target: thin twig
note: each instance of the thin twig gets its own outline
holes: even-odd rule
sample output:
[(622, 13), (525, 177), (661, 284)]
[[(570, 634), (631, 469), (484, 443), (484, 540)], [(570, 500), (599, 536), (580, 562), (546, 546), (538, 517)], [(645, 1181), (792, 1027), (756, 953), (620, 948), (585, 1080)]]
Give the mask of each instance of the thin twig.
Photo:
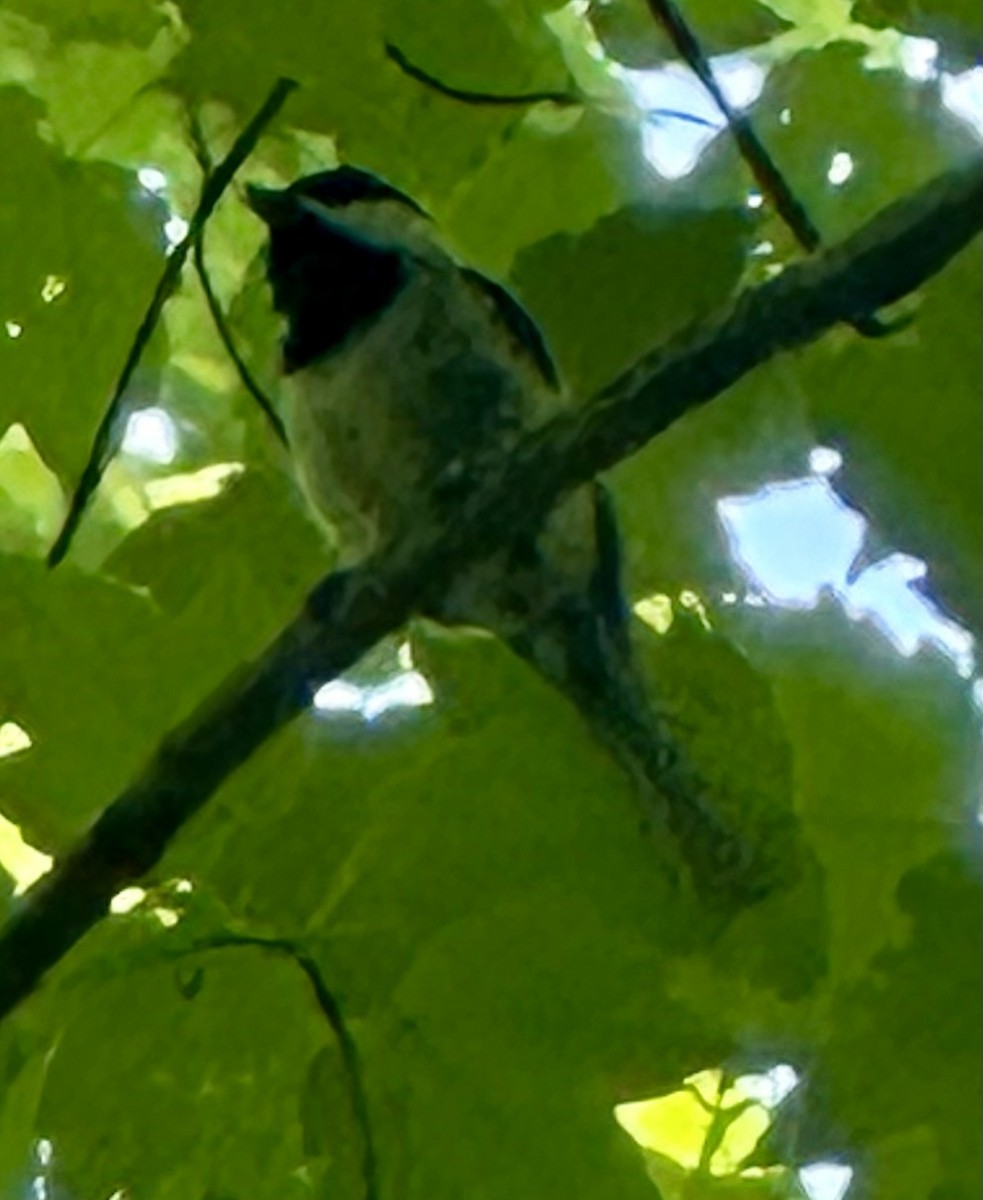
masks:
[(432, 90), (457, 101), (471, 105), (510, 107), (532, 105), (538, 103), (547, 102), (562, 106), (580, 105), (584, 100), (574, 92), (546, 91), (512, 94), (478, 92), (458, 88), (441, 81), (410, 61), (396, 45), (386, 42), (385, 47), (386, 55), (408, 76)]
[(220, 304), (213, 290), (204, 259), (204, 229), (194, 244), (193, 259), (195, 268), (214, 324), (219, 337), (239, 376), (241, 382), (263, 413), (278, 441), (284, 446), (288, 446), (287, 434), (282, 420), (271, 402), (253, 376), (239, 353), (227, 324)]
[[(721, 112), (744, 160), (764, 197), (770, 202), (802, 248), (808, 253), (814, 253), (822, 244), (821, 233), (804, 205), (796, 195), (755, 130), (749, 117), (731, 104), (715, 77), (711, 63), (674, 0), (647, 0), (655, 20), (665, 32), (677, 52), (695, 74)], [(894, 332), (905, 322), (885, 323), (869, 313), (857, 317), (851, 323), (865, 337), (879, 337)]]
[(203, 181), (208, 179), (214, 168), (214, 162), (201, 121), (199, 110), (193, 106), (185, 109), (185, 115), (188, 135), (193, 154), (202, 174)]
[[(270, 425), (277, 440), (286, 447), (288, 443), (285, 427), (273, 405), (253, 376), (237, 349), (220, 304), (212, 286), (205, 259), (204, 243), (205, 231), (204, 226), (194, 244), (193, 259), (196, 272), (217, 333), (239, 376), (241, 383), (260, 408)], [(196, 160), (202, 172), (203, 179), (207, 180), (213, 172), (214, 166), (212, 157), (197, 110), (192, 108), (187, 111), (187, 124), (189, 140)]]
[(184, 263), (211, 214), (236, 172), (255, 147), (264, 129), (274, 117), (297, 84), (290, 79), (280, 79), (258, 112), (238, 136), (228, 154), (204, 182), (199, 200), (185, 236), (171, 251), (125, 361), (109, 404), (96, 431), (93, 446), (74, 493), (64, 523), (48, 556), (48, 566), (53, 567), (64, 558), (83, 514), (119, 444), (119, 427), (124, 397), (131, 378), (156, 328), (165, 304), (176, 289)]
[(303, 972), (311, 987), (317, 1004), (332, 1030), (341, 1056), (349, 1102), (362, 1143), (362, 1158), (361, 1165), (365, 1200), (379, 1200), (378, 1162), (358, 1046), (345, 1020), (340, 1004), (327, 983), (316, 961), (311, 955), (288, 939), (230, 933), (212, 936), (202, 940), (189, 951), (182, 951), (182, 956), (203, 950), (242, 947), (256, 947), (286, 956)]
[(429, 607), (463, 567), (486, 558), (548, 513), (562, 494), (584, 485), (777, 354), (808, 344), (835, 325), (902, 298), (937, 273), (978, 234), (983, 222), (983, 172), (975, 160), (889, 206), (841, 244), (790, 266), (777, 278), (743, 293), (725, 312), (674, 337), (585, 404), (524, 436), (498, 477), (479, 480), (442, 526), (426, 522), (412, 542), (388, 547), (350, 571), (334, 573), (312, 591), (303, 610), (253, 663), (241, 667), (213, 692), (185, 722), (170, 732), (135, 781), (105, 809), (85, 837), (21, 898), (0, 934), (0, 1018), (15, 1007), (108, 910), (112, 896), (153, 869), (178, 831), (205, 805), (216, 789), (270, 737), (309, 705), (315, 687), (346, 670), (384, 635), (403, 624), (413, 610)]
[(714, 130), (718, 128), (714, 122), (700, 115), (677, 109), (659, 107), (657, 108), (646, 108), (645, 115), (647, 119), (654, 117), (679, 121)]
[(787, 182), (767, 149), (759, 138), (748, 116), (733, 106), (716, 80), (710, 61), (673, 0), (647, 0), (654, 18), (667, 35), (676, 51), (693, 72), (711, 97), (725, 120), (761, 192), (774, 207), (803, 249), (810, 253), (821, 246), (820, 232), (807, 211)]

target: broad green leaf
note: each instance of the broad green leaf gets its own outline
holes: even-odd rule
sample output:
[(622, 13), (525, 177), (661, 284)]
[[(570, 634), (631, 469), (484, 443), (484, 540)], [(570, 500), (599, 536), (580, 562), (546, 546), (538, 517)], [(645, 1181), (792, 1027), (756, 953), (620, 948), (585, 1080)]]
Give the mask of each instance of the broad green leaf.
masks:
[(8, 1195), (18, 1194), (30, 1185), (31, 1176), (37, 1169), (37, 1115), (48, 1064), (48, 1056), (43, 1047), (35, 1046), (33, 1055), (16, 1038), (7, 1035), (2, 1046), (5, 1061), (0, 1076), (0, 1185)]
[[(905, 927), (894, 896), (904, 874), (944, 848), (968, 844), (980, 759), (978, 715), (951, 664), (925, 650), (913, 659), (906, 658), (871, 624), (854, 624), (827, 602), (811, 612), (746, 611), (733, 617), (732, 632), (760, 668), (769, 670), (795, 756), (797, 808), (806, 834), (824, 870), (829, 914), (831, 965), (837, 979), (862, 976), (874, 954)], [(962, 952), (940, 940), (940, 953), (961, 957)]]
[(0, 440), (0, 546), (4, 553), (24, 553), (38, 556), (46, 551), (56, 535), (63, 514), (64, 498), (57, 479), (43, 461), (23, 426), (15, 423), (9, 427)]
[(978, 60), (982, 31), (980, 7), (971, 0), (932, 0), (931, 4), (918, 3), (913, 0), (856, 0), (856, 18), (875, 26), (888, 25), (896, 27), (907, 35), (937, 39), (940, 44), (945, 61), (950, 68), (970, 67)]
[[(225, 5), (195, 0), (181, 8), (192, 38), (170, 75), (176, 89), (191, 103), (219, 101), (241, 116), (254, 111), (277, 76), (295, 78), (302, 86), (291, 99), (283, 121), (294, 128), (336, 138), (339, 157), (379, 172), (430, 205), (467, 173), (474, 170), (518, 118), (514, 109), (471, 105), (447, 99), (404, 73), (386, 54), (386, 43), (398, 40), (393, 29), (406, 24), (401, 8), (393, 18), (382, 0), (352, 5), (311, 7), (302, 0), (292, 0), (274, 10), (260, 0)], [(420, 68), (441, 77), (439, 66), (423, 61)], [(489, 7), (489, 23), (494, 24), (494, 10)]]
[(66, 836), (79, 832), (127, 779), (156, 740), (169, 708), (165, 698), (168, 689), (156, 665), (155, 623), (150, 602), (128, 589), (82, 576), (67, 566), (52, 575), (38, 562), (0, 558), (0, 666), (6, 712), (27, 730), (33, 745), (22, 754), (0, 761), (0, 777), (6, 814), (24, 827), (25, 834), (44, 851), (61, 844)]
[[(326, 537), (315, 527), (295, 486), (286, 475), (256, 470), (237, 479), (220, 498), (205, 503), (182, 505), (158, 513), (126, 541), (106, 566), (109, 573), (135, 587), (147, 590), (166, 613), (177, 619), (191, 607), (204, 619), (210, 606), (214, 628), (211, 637), (202, 628), (190, 641), (214, 648), (219, 626), (226, 625), (226, 653), (233, 652), (237, 640), (241, 651), (258, 635), (247, 633), (249, 625), (273, 631), (292, 603), (299, 603), (306, 589), (328, 565)], [(250, 562), (263, 565), (244, 595), (231, 582), (242, 579)], [(239, 625), (233, 615), (238, 609), (247, 626)]]
[[(103, 983), (78, 984), (64, 996), (63, 1010), (67, 1023), (47, 1072), (36, 1125), (54, 1145), (57, 1176), (73, 1195), (109, 1195), (120, 1186), (162, 1200), (197, 1194), (302, 1197), (310, 1194), (303, 1180), (306, 1161), (297, 1099), (311, 1060), (332, 1037), (330, 1026), (313, 1001), (309, 980), (291, 959), (252, 947), (233, 947), (142, 967)], [(200, 987), (194, 994), (181, 983), (193, 969), (201, 973)]]
[(52, 128), (69, 153), (83, 158), (106, 130), (127, 119), (129, 107), (143, 91), (158, 81), (170, 59), (177, 53), (181, 43), (180, 31), (172, 25), (163, 24), (146, 50), (119, 44), (104, 45), (98, 42), (74, 42), (59, 46), (45, 63), (31, 89), (45, 101)]
[(558, 5), (554, 2), (519, 0), (448, 0), (442, 9), (442, 21), (434, 22), (421, 10), (395, 0), (382, 0), (382, 20), (387, 40), (398, 48), (408, 60), (447, 87), (478, 94), (519, 96), (525, 93), (569, 90), (569, 83), (554, 40), (542, 15)]
[[(886, 204), (946, 169), (977, 154), (977, 141), (969, 129), (941, 106), (937, 81), (917, 82), (893, 71), (865, 69), (862, 48), (840, 44), (799, 56), (771, 73), (763, 95), (751, 111), (757, 130), (796, 195), (809, 212), (824, 238), (830, 242), (844, 236)], [(778, 246), (786, 236), (777, 229), (769, 235)]]
[(725, 593), (740, 591), (740, 573), (730, 554), (716, 504), (728, 496), (751, 494), (772, 481), (800, 477), (807, 471), (809, 453), (814, 440), (802, 391), (787, 360), (777, 360), (749, 376), (714, 403), (684, 418), (633, 458), (619, 465), (610, 477), (621, 515), (632, 600), (654, 593), (677, 595), (684, 590), (692, 591), (711, 608)]
[(823, 443), (839, 447), (844, 451), (843, 490), (871, 513), (878, 530), (896, 547), (923, 558), (929, 565), (931, 585), (964, 621), (979, 625), (979, 594), (983, 585), (979, 549), (983, 535), (983, 501), (978, 450), (983, 432), (979, 398), (983, 383), (978, 352), (983, 311), (978, 253), (970, 249), (924, 292), (909, 328), (883, 341), (872, 342), (851, 336), (828, 340), (806, 356), (799, 377), (808, 395), (818, 433)]
[[(675, 51), (649, 7), (643, 0), (596, 0), (591, 6), (591, 23), (609, 55), (629, 68), (642, 69), (658, 67), (678, 57)], [(782, 29), (783, 24), (768, 8), (751, 0), (687, 0), (678, 7), (707, 56), (744, 50), (766, 40)]]
[[(518, 251), (557, 233), (583, 234), (601, 218), (617, 210), (632, 193), (645, 171), (638, 161), (639, 134), (623, 122), (598, 112), (574, 110), (560, 126), (538, 122), (531, 113), (472, 176), (456, 189), (448, 210), (442, 213), (446, 229), (464, 257), (497, 275), (506, 275)], [(508, 222), (501, 220), (503, 210), (512, 214)]]
[[(142, 194), (133, 177), (115, 167), (69, 161), (40, 139), (37, 130), (44, 111), (25, 94), (10, 89), (0, 92), (0, 125), (3, 129), (3, 153), (9, 176), (17, 182), (0, 211), (0, 320), (7, 322), (0, 346), (0, 426), (22, 422), (43, 458), (63, 480), (74, 484), (163, 263), (160, 203)], [(134, 379), (134, 388), (153, 394), (154, 381), (149, 362)]]
[[(659, 205), (653, 196), (653, 203), (633, 205), (601, 218), (583, 235), (557, 234), (520, 252), (512, 272), (516, 287), (545, 328), (563, 373), (578, 396), (588, 396), (670, 335), (722, 305), (736, 285), (742, 271), (748, 223), (737, 210), (699, 211)], [(693, 271), (694, 251), (701, 255), (701, 269)]]
[[(969, 253), (910, 305), (911, 325), (876, 344), (847, 329), (757, 372), (610, 474), (623, 525), (634, 638), (655, 699), (719, 803), (778, 885), (760, 904), (714, 912), (677, 881), (685, 855), (643, 827), (639, 796), (569, 703), (487, 636), (417, 622), (375, 649), (336, 690), (258, 753), (175, 840), (157, 872), (128, 893), (0, 1030), (0, 1190), (98, 1200), (365, 1199), (364, 1138), (333, 1024), (339, 1015), (357, 1051), (383, 1198), (470, 1200), (802, 1197), (801, 1167), (832, 1159), (850, 1168), (857, 1200), (966, 1200), (979, 1175), (978, 715), (968, 686), (976, 652), (965, 632), (905, 658), (890, 639), (888, 616), (861, 621), (853, 588), (894, 551), (922, 557), (947, 606), (968, 613), (979, 587), (978, 423), (961, 402), (978, 388), (979, 287)], [(664, 181), (644, 159), (646, 124), (616, 66), (659, 63), (660, 44), (645, 5), (562, 5), (546, 0), (262, 2), (163, 5), (12, 0), (0, 15), (0, 144), (6, 184), (0, 206), (0, 747), (0, 807), (16, 851), (61, 852), (135, 772), (169, 727), (287, 622), (332, 559), (217, 334), (190, 269), (146, 352), (127, 404), (164, 408), (178, 439), (167, 463), (126, 452), (110, 468), (68, 563), (50, 574), (39, 563), (173, 241), (202, 184), (191, 129), (218, 160), (281, 74), (301, 83), (233, 183), (205, 233), (207, 265), (239, 353), (278, 405), (277, 324), (263, 277), (262, 228), (240, 200), (243, 180), (280, 184), (343, 160), (376, 170), (418, 198), (461, 260), (511, 283), (541, 322), (576, 393), (590, 392), (670, 334), (800, 255), (765, 199), (758, 209), (732, 138), (721, 132), (686, 178)], [(711, 54), (751, 49), (771, 74), (751, 118), (829, 241), (979, 146), (941, 104), (942, 82), (906, 78), (900, 36), (850, 19), (940, 38), (947, 70), (979, 17), (955, 0), (924, 14), (894, 1), (683, 2), (684, 13)], [(799, 480), (849, 494), (859, 549), (838, 578), (815, 584), (817, 607), (781, 608), (726, 536), (720, 504)], [(669, 1141), (642, 1149), (615, 1119), (615, 1105), (682, 1094), (694, 1077), (765, 1076), (777, 1063), (797, 1084), (748, 1160), (711, 1121), (700, 1144), (717, 1173), (680, 1166)], [(577, 103), (476, 104), (441, 94), (387, 56), (387, 41), (442, 85), (492, 94), (571, 90)], [(784, 530), (776, 516), (767, 531), (772, 557), (802, 569), (830, 552), (824, 532)], [(408, 703), (384, 711), (392, 671)], [(22, 903), (0, 872), (4, 910)], [(214, 938), (275, 943), (215, 947)]]
[[(256, 653), (295, 612), (307, 588), (325, 568), (323, 542), (283, 480), (258, 474), (244, 479), (217, 501), (164, 510), (130, 538), (109, 562), (108, 571), (130, 586), (82, 576), (68, 565), (48, 574), (43, 565), (9, 558), (0, 560), (0, 623), (7, 632), (0, 642), (0, 666), (5, 679), (4, 698), (10, 716), (28, 729), (34, 745), (22, 755), (0, 762), (3, 794), (13, 816), (41, 834), (44, 849), (85, 825), (125, 782), (170, 725), (247, 656)], [(80, 775), (79, 761), (92, 765)]]
[(918, 1136), (930, 1130), (938, 1167), (928, 1194), (967, 1199), (975, 1193), (983, 1160), (978, 1114), (982, 1095), (977, 1066), (981, 1053), (978, 999), (981, 983), (980, 879), (975, 853), (942, 853), (904, 875), (897, 896), (908, 923), (907, 936), (877, 956), (870, 976), (839, 995), (833, 1011), (832, 1039), (824, 1059), (823, 1082), (830, 1088), (832, 1105), (848, 1136), (863, 1145), (874, 1141), (870, 1170), (875, 1177), (889, 1168), (880, 1164), (881, 1139)]
[(111, 43), (131, 42), (137, 45), (146, 45), (159, 30), (163, 19), (162, 11), (149, 0), (91, 0), (83, 5), (64, 5), (55, 0), (12, 0), (6, 6), (8, 10), (18, 13), (46, 28), (54, 39), (61, 41), (87, 41)]

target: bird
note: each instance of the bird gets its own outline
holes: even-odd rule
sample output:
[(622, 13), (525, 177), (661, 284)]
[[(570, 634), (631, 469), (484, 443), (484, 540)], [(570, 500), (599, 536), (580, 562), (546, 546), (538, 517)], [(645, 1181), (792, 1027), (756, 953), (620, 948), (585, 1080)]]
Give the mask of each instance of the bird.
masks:
[[(266, 272), (274, 307), (283, 320), (282, 371), (285, 378), (287, 436), (303, 491), (335, 541), (341, 567), (414, 538), (421, 529), (453, 520), (455, 498), (500, 466), (521, 438), (573, 403), (537, 323), (507, 286), (456, 260), (423, 206), (377, 174), (348, 164), (301, 178), (283, 189), (246, 185), (247, 205), (267, 225)], [(539, 524), (521, 531), (511, 545), (463, 572), (440, 596), (427, 596), (422, 615), (453, 625), (477, 626), (495, 635), (579, 710), (590, 731), (628, 772), (644, 801), (643, 822), (661, 839), (675, 836), (698, 890), (709, 895), (728, 891), (727, 880), (737, 880), (741, 894), (757, 894), (748, 872), (750, 855), (743, 836), (715, 812), (705, 786), (687, 762), (670, 718), (653, 709), (634, 655), (621, 573), (621, 545), (614, 503), (606, 488), (597, 481), (570, 494)]]

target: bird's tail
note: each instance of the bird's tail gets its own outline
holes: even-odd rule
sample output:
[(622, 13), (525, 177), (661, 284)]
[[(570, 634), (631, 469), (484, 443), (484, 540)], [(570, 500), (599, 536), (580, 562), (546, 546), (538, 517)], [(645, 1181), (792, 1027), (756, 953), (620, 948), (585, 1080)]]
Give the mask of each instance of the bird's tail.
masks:
[(470, 624), (491, 631), (577, 708), (589, 730), (631, 777), (659, 844), (671, 838), (679, 854), (665, 854), (666, 861), (683, 861), (699, 896), (712, 906), (733, 910), (762, 898), (777, 887), (787, 871), (776, 866), (776, 849), (740, 826), (740, 815), (728, 811), (688, 754), (684, 724), (652, 700), (633, 652), (629, 613), (622, 588), (620, 538), (613, 503), (604, 486), (597, 482), (563, 500), (541, 528), (525, 532), (508, 550), (473, 568), (426, 610), (446, 624)]
[(628, 773), (643, 800), (655, 836), (667, 830), (677, 844), (697, 892), (708, 902), (734, 908), (762, 898), (774, 885), (773, 872), (766, 869), (749, 837), (715, 803), (710, 787), (686, 756), (683, 731), (668, 713), (660, 712), (650, 697), (632, 649), (630, 619), (622, 588), (620, 538), (612, 500), (602, 485), (594, 483), (590, 499), (595, 560), (584, 585), (572, 588), (569, 570), (561, 562), (551, 561), (548, 535), (540, 538), (537, 593), (546, 599), (539, 605), (533, 602), (523, 624), (509, 630), (505, 638), (509, 647), (574, 704), (592, 733)]

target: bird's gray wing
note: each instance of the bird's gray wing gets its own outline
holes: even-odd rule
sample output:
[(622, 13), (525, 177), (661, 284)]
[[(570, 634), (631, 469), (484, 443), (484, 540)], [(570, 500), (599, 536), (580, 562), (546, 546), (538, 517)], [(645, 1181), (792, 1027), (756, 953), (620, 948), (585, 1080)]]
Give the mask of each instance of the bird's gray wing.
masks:
[(517, 299), (505, 287), (476, 271), (465, 268), (461, 273), (469, 285), (489, 302), (496, 316), (506, 330), (515, 346), (526, 353), (545, 382), (553, 389), (560, 387), (557, 369), (543, 335), (537, 324)]

